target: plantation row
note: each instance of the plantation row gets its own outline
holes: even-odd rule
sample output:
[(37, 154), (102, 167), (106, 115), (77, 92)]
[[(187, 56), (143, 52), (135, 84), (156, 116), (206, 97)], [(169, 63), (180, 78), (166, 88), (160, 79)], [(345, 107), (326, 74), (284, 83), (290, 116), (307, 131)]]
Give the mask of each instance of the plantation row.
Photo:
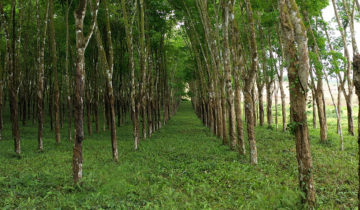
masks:
[[(124, 127), (126, 116), (130, 115), (134, 150), (141, 148), (140, 142), (150, 137), (169, 121), (176, 112), (182, 99), (191, 99), (194, 111), (211, 132), (232, 150), (238, 152), (240, 161), (249, 156), (250, 166), (258, 165), (261, 154), (258, 150), (256, 124), (270, 128), (281, 126), (284, 136), (289, 130), (295, 140), (299, 188), (303, 195), (300, 202), (310, 208), (316, 207), (317, 194), (313, 166), (307, 111), (307, 105), (312, 108), (313, 125), (319, 125), (318, 137), (324, 146), (330, 142), (329, 114), (326, 109), (325, 88), (330, 96), (337, 123), (336, 132), (341, 151), (347, 154), (345, 137), (355, 135), (353, 100), (355, 93), (360, 97), (360, 58), (357, 42), (358, 19), (360, 8), (358, 0), (272, 0), (268, 1), (248, 0), (118, 0), (1, 0), (0, 5), (0, 134), (7, 131), (3, 128), (3, 110), (8, 103), (15, 154), (21, 157), (23, 135), (19, 123), (25, 125), (32, 121), (37, 123), (37, 150), (46, 151), (43, 135), (49, 125), (54, 141), (59, 147), (66, 140), (73, 141), (72, 160), (73, 180), (75, 184), (81, 183), (83, 168), (83, 141), (92, 135), (94, 123), (96, 134), (100, 132), (103, 117), (103, 130), (109, 131), (112, 159), (119, 163), (121, 155), (118, 148), (118, 129)], [(346, 105), (346, 116), (341, 113), (342, 96)], [(347, 122), (344, 130), (341, 121), (346, 118)], [(338, 92), (333, 93), (335, 82)]]

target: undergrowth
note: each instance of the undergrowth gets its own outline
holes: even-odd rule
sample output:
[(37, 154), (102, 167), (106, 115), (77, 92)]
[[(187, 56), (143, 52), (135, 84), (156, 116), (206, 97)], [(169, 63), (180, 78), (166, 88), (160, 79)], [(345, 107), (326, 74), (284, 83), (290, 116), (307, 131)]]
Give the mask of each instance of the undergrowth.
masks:
[[(179, 112), (159, 131), (150, 139), (142, 141), (139, 151), (134, 151), (133, 147), (131, 122), (117, 129), (119, 156), (119, 163), (112, 162), (111, 148), (109, 132), (103, 132), (86, 137), (83, 146), (84, 163), (83, 168), (83, 182), (75, 187), (72, 181), (72, 143), (66, 141), (66, 125), (64, 125), (61, 145), (56, 145), (54, 135), (47, 126), (44, 130), (44, 152), (37, 152), (37, 125), (30, 122), (21, 128), (22, 144), (22, 153), (20, 157), (14, 155), (10, 124), (6, 121), (0, 148), (0, 208), (5, 209), (47, 209), (52, 208), (73, 209), (77, 208), (94, 209), (136, 209), (140, 208), (163, 209), (303, 209), (300, 202), (302, 195), (298, 187), (298, 177), (294, 137), (289, 133), (269, 129), (265, 126), (256, 128), (259, 162), (257, 166), (250, 166), (248, 155), (240, 156), (225, 146), (206, 129), (193, 113), (190, 103), (186, 102), (181, 105)], [(356, 152), (357, 145), (356, 138), (348, 135), (344, 129), (345, 151), (339, 151), (339, 139), (336, 133), (336, 120), (329, 117), (329, 142), (324, 144), (319, 141), (319, 130), (310, 128), (311, 147), (313, 156), (315, 185), (317, 196), (317, 207), (321, 209), (355, 208), (357, 204), (357, 164), (358, 158)], [(343, 128), (347, 128), (344, 115)]]

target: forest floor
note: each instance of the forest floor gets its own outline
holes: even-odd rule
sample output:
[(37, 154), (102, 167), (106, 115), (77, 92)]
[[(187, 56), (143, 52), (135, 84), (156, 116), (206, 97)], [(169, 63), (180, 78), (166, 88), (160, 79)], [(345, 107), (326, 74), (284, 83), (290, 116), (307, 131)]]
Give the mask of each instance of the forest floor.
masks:
[[(63, 142), (59, 145), (55, 145), (54, 134), (46, 127), (44, 152), (37, 152), (37, 126), (31, 123), (21, 128), (22, 138), (22, 156), (14, 156), (9, 123), (5, 124), (4, 140), (0, 141), (0, 209), (46, 209), (60, 207), (64, 209), (86, 208), (91, 209), (109, 208), (124, 209), (150, 208), (175, 209), (301, 209), (300, 199), (302, 195), (298, 187), (298, 178), (294, 139), (290, 133), (272, 130), (265, 127), (257, 127), (256, 132), (259, 160), (259, 165), (250, 166), (248, 154), (242, 157), (222, 144), (220, 140), (214, 137), (195, 115), (189, 102), (184, 102), (181, 106), (177, 114), (159, 131), (150, 139), (142, 141), (139, 151), (133, 151), (132, 131), (130, 123), (117, 129), (119, 154), (119, 162), (115, 164), (112, 160), (109, 132), (103, 132), (86, 137), (83, 147), (84, 158), (83, 171), (83, 181), (81, 185), (73, 186), (72, 177), (72, 143), (65, 141), (66, 125), (63, 130)], [(345, 151), (339, 151), (339, 141), (335, 131), (335, 119), (329, 116), (329, 142), (325, 144), (319, 142), (319, 131), (312, 128), (310, 132), (317, 196), (317, 204), (320, 209), (356, 208), (357, 203), (357, 145), (356, 138), (347, 135), (345, 130)]]

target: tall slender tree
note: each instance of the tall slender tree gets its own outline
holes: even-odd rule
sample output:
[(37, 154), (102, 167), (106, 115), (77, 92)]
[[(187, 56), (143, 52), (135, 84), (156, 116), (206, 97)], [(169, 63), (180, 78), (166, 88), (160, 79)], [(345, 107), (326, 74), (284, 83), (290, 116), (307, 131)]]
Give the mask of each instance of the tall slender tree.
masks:
[(50, 4), (49, 13), (49, 26), (50, 32), (49, 30), (50, 40), (51, 53), (52, 61), (52, 69), (54, 73), (54, 97), (55, 125), (56, 143), (60, 143), (61, 142), (60, 131), (60, 94), (58, 77), (57, 62), (57, 53), (56, 44), (55, 33), (54, 12), (54, 4), (53, 0), (49, 0), (49, 6)]
[(65, 54), (65, 79), (67, 107), (68, 127), (68, 141), (72, 141), (72, 106), (70, 80), (69, 61), (69, 43), (70, 39), (69, 28), (69, 12), (72, 1), (69, 5), (69, 0), (66, 0), (65, 17), (66, 33)]
[[(359, 100), (359, 106), (360, 104), (360, 55), (358, 54), (353, 58), (354, 60), (353, 64), (354, 74), (354, 82), (355, 90)], [(358, 170), (358, 178), (359, 182), (358, 195), (358, 207), (360, 210), (360, 159), (359, 157)], [(359, 134), (358, 135), (358, 154), (360, 158), (360, 112), (359, 110), (358, 119), (358, 124), (359, 122), (358, 130)]]
[[(46, 34), (47, 30), (48, 20), (49, 7), (50, 1), (47, 1), (47, 6), (45, 18), (43, 24), (41, 24), (41, 21), (39, 7), (39, 2), (38, 0), (36, 1), (37, 9), (37, 45), (38, 49), (37, 62), (38, 73), (37, 74), (37, 81), (38, 85), (37, 89), (37, 93), (38, 121), (38, 148), (39, 150), (43, 150), (43, 130), (44, 118), (43, 109), (44, 99), (43, 101), (44, 93), (44, 83), (45, 61), (45, 54)], [(41, 27), (43, 27), (42, 31)]]
[(227, 100), (229, 116), (229, 127), (230, 149), (235, 150), (237, 145), (236, 130), (236, 119), (234, 99), (235, 95), (234, 94), (232, 80), (232, 76), (230, 58), (229, 34), (229, 20), (230, 18), (234, 18), (234, 15), (229, 13), (231, 1), (226, 1), (222, 0), (223, 14), (223, 39), (224, 37), (223, 44), (224, 51), (223, 54), (224, 66), (225, 76), (225, 80), (227, 96)]
[(134, 55), (133, 36), (133, 32), (132, 27), (134, 20), (137, 5), (137, 1), (135, 0), (132, 19), (131, 17), (130, 22), (129, 19), (126, 3), (125, 0), (122, 0), (121, 2), (124, 20), (125, 25), (126, 37), (129, 55), (129, 59), (131, 74), (131, 92), (130, 96), (131, 100), (131, 114), (133, 123), (134, 145), (135, 151), (136, 149), (137, 151), (140, 140), (140, 134), (139, 121), (138, 104), (137, 106), (138, 101), (136, 99), (136, 92), (135, 64)]
[[(99, 4), (99, 0), (96, 0), (96, 4), (95, 9), (91, 12), (93, 17), (90, 29), (87, 36), (84, 35), (84, 22), (88, 0), (80, 0), (77, 8), (74, 13), (75, 20), (76, 38), (76, 64), (75, 87), (75, 127), (76, 133), (73, 151), (73, 177), (74, 183), (80, 182), (82, 178), (82, 165), (83, 161), (82, 152), (82, 143), (84, 139), (83, 121), (84, 113), (84, 107), (83, 100), (84, 96), (85, 74), (85, 51), (89, 43), (91, 37), (95, 28)], [(89, 0), (91, 4), (92, 0)]]
[(296, 155), (298, 163), (299, 179), (300, 189), (305, 193), (304, 202), (308, 204), (312, 208), (315, 204), (315, 190), (312, 171), (312, 161), (310, 149), (309, 134), (307, 123), (306, 106), (306, 94), (308, 86), (308, 79), (310, 66), (306, 30), (302, 20), (295, 0), (279, 0), (279, 5), (282, 33), (282, 38), (284, 42), (284, 47), (288, 64), (288, 69), (290, 93), (291, 112), (293, 116), (293, 120), (292, 124), (295, 135), (296, 143)]
[[(344, 53), (347, 61), (346, 64), (346, 74), (345, 81), (344, 80), (340, 79), (340, 86), (343, 93), (344, 94), (347, 108), (348, 126), (348, 132), (352, 135), (354, 135), (353, 117), (352, 112), (352, 103), (353, 87), (353, 83), (351, 79), (351, 71), (352, 73), (351, 62), (350, 53), (347, 44), (347, 39), (346, 30), (341, 22), (335, 0), (332, 0), (332, 3), (336, 19), (341, 36), (344, 48)], [(346, 80), (347, 82), (347, 91), (345, 82)]]
[(254, 121), (255, 121), (254, 117), (254, 113), (255, 109), (253, 101), (254, 100), (252, 92), (253, 92), (255, 80), (257, 72), (258, 64), (258, 56), (256, 38), (255, 25), (252, 8), (250, 0), (245, 0), (247, 14), (249, 23), (250, 37), (251, 62), (251, 66), (249, 70), (248, 70), (244, 79), (245, 81), (244, 89), (245, 105), (245, 111), (247, 126), (248, 135), (248, 139), (250, 146), (250, 163), (255, 165), (258, 163), (257, 154), (256, 140), (255, 135)]
[(111, 141), (113, 157), (114, 161), (118, 161), (118, 153), (116, 135), (116, 122), (115, 107), (114, 102), (115, 104), (115, 99), (113, 87), (113, 71), (114, 65), (113, 60), (113, 49), (111, 33), (110, 22), (110, 18), (108, 6), (106, 0), (104, 0), (105, 9), (106, 17), (106, 29), (108, 49), (108, 57), (104, 48), (99, 28), (97, 23), (96, 25), (95, 34), (99, 52), (99, 56), (101, 60), (102, 67), (105, 71), (106, 87), (106, 91), (107, 97), (109, 101), (110, 115), (110, 119)]

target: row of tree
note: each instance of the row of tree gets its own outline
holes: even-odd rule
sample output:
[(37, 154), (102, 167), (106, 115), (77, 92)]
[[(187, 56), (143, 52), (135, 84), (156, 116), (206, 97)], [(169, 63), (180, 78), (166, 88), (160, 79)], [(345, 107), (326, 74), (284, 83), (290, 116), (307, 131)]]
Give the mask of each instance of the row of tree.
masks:
[[(280, 92), (281, 100), (282, 131), (290, 130), (295, 136), (300, 188), (305, 193), (304, 202), (311, 206), (315, 205), (315, 193), (306, 109), (308, 95), (312, 96), (314, 128), (319, 120), (321, 142), (327, 142), (327, 125), (324, 84), (329, 91), (337, 118), (340, 149), (344, 150), (340, 105), (342, 93), (345, 96), (349, 134), (354, 135), (352, 103), (354, 85), (352, 76), (356, 71), (356, 62), (358, 51), (355, 36), (354, 23), (359, 9), (357, 0), (332, 1), (337, 27), (342, 39), (333, 40), (329, 33), (330, 28), (322, 16), (322, 11), (330, 2), (326, 0), (316, 1), (293, 0), (255, 1), (246, 0), (242, 1), (230, 0), (213, 1), (201, 0), (183, 1), (171, 1), (178, 15), (183, 21), (183, 30), (189, 40), (188, 44), (192, 51), (195, 62), (193, 77), (189, 82), (193, 106), (197, 114), (211, 131), (233, 150), (237, 150), (242, 155), (246, 155), (242, 107), (244, 105), (247, 135), (249, 146), (250, 163), (256, 165), (258, 161), (255, 133), (255, 127), (258, 119), (260, 127), (264, 125), (265, 115), (263, 91), (266, 90), (266, 115), (268, 128), (273, 128), (273, 98), (275, 98), (275, 122), (278, 129), (278, 92)], [(337, 101), (332, 92), (329, 77), (338, 82), (338, 94)], [(290, 99), (290, 115), (286, 114), (286, 78), (288, 82)], [(353, 56), (350, 55), (349, 44), (353, 47)]]
[[(87, 126), (87, 135), (91, 135), (94, 122), (97, 134), (101, 129), (101, 119), (103, 118), (103, 130), (110, 129), (113, 160), (118, 161), (117, 137), (116, 127), (125, 124), (128, 112), (133, 123), (134, 148), (138, 149), (140, 140), (150, 137), (176, 113), (184, 86), (179, 74), (183, 67), (176, 68), (177, 61), (176, 56), (180, 49), (173, 40), (173, 26), (175, 22), (170, 15), (171, 8), (162, 1), (153, 1), (144, 3), (144, 0), (113, 2), (106, 0), (68, 0), (64, 1), (44, 0), (11, 0), (0, 2), (1, 25), (0, 48), (0, 111), (8, 101), (10, 106), (10, 113), (15, 152), (20, 155), (21, 151), (21, 135), (19, 121), (24, 125), (29, 122), (38, 124), (38, 150), (44, 151), (43, 134), (45, 120), (48, 120), (50, 129), (54, 131), (56, 144), (60, 144), (62, 139), (74, 140), (73, 159), (73, 182), (78, 183), (82, 177), (82, 145), (84, 138), (84, 127)], [(67, 125), (67, 137), (61, 137), (61, 129)], [(0, 112), (0, 131), (2, 131), (2, 112)], [(46, 111), (49, 117), (45, 117)]]
[[(354, 89), (360, 95), (359, 60), (355, 29), (356, 14), (360, 11), (358, 0), (332, 0), (336, 24), (341, 37), (331, 37), (331, 29), (324, 19), (321, 11), (329, 4), (328, 0), (309, 1), (305, 0), (272, 0), (268, 1), (250, 0), (150, 0), (123, 0), (119, 1), (103, 0), (2, 0), (0, 4), (0, 134), (3, 127), (2, 112), (4, 105), (9, 102), (12, 131), (16, 153), (21, 154), (20, 123), (38, 123), (38, 150), (45, 150), (42, 136), (46, 119), (58, 145), (63, 139), (60, 134), (63, 127), (67, 126), (67, 140), (74, 141), (73, 160), (73, 182), (78, 183), (82, 176), (82, 144), (85, 137), (84, 126), (87, 126), (87, 135), (91, 135), (94, 123), (96, 132), (100, 132), (102, 118), (103, 130), (110, 130), (113, 160), (118, 161), (117, 139), (116, 128), (124, 124), (129, 113), (133, 124), (134, 148), (138, 149), (140, 141), (149, 137), (170, 119), (177, 109), (186, 84), (189, 83), (189, 93), (196, 113), (206, 126), (225, 144), (242, 155), (246, 155), (244, 128), (246, 128), (249, 149), (250, 163), (256, 165), (258, 160), (255, 132), (255, 125), (265, 125), (265, 114), (268, 127), (273, 128), (273, 101), (275, 97), (275, 127), (278, 128), (278, 95), (280, 91), (282, 131), (290, 130), (295, 136), (300, 188), (305, 194), (304, 201), (311, 207), (315, 202), (315, 194), (306, 110), (308, 94), (312, 96), (313, 116), (313, 127), (319, 122), (321, 142), (327, 142), (327, 124), (324, 86), (329, 90), (332, 104), (336, 111), (340, 148), (344, 150), (340, 105), (342, 94), (346, 101), (348, 133), (354, 135), (352, 101)], [(338, 83), (337, 99), (331, 91), (330, 78)], [(286, 87), (288, 81), (291, 113), (287, 114)], [(244, 111), (246, 126), (242, 124)], [(352, 46), (353, 56), (349, 53)], [(266, 109), (264, 103), (266, 97)]]

